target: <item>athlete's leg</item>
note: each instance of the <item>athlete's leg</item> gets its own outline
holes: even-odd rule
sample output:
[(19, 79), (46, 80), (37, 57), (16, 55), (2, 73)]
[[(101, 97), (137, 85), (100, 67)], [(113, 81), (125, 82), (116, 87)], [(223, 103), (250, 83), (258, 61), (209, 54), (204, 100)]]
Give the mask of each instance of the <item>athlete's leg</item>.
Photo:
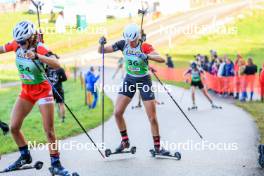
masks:
[(119, 71), (120, 69), (120, 68), (119, 65), (112, 77), (113, 80)]
[(195, 86), (193, 86), (191, 87), (192, 95), (192, 101), (193, 105), (197, 104), (195, 102)]
[(13, 137), (18, 147), (23, 147), (27, 145), (27, 143), (21, 131), (20, 131), (23, 121), (32, 109), (34, 105), (34, 104), (30, 102), (19, 97), (18, 98), (13, 108), (11, 115), (11, 121), (10, 130)]
[(44, 103), (39, 105), (40, 112), (42, 116), (44, 130), (46, 134), (47, 139), (49, 144), (49, 150), (51, 155), (54, 154), (58, 154), (58, 150), (57, 149), (55, 133), (54, 124), (54, 103), (52, 102), (47, 102), (46, 104)]
[(28, 146), (26, 141), (21, 131), (20, 131), (23, 121), (28, 114), (32, 109), (34, 105), (35, 104), (31, 102), (26, 100), (19, 97), (18, 98), (14, 106), (11, 116), (11, 132), (14, 139), (19, 148), (20, 156), (17, 160), (6, 168), (5, 171), (10, 171), (15, 170), (22, 167), (22, 166), (26, 164), (30, 164), (32, 161), (32, 160)]
[(115, 119), (118, 127), (120, 131), (120, 132), (126, 130), (126, 126), (125, 122), (124, 117), (123, 115), (128, 105), (131, 101), (131, 100), (132, 99), (127, 96), (119, 94), (116, 102), (114, 116), (115, 114)]
[(64, 118), (65, 116), (65, 107), (64, 103), (58, 103), (60, 114), (60, 118)]
[(116, 102), (115, 111), (115, 116), (116, 122), (120, 132), (122, 140), (121, 139), (121, 144), (116, 148), (116, 152), (120, 152), (124, 150), (125, 148), (129, 148), (130, 145), (128, 136), (127, 132), (126, 125), (123, 114), (124, 114), (125, 110), (130, 102), (131, 102), (131, 98), (128, 97), (124, 95), (120, 94), (119, 94)]
[(205, 87), (201, 89), (203, 93), (211, 104), (213, 104), (213, 100), (212, 99), (208, 93), (207, 89)]
[(147, 101), (143, 101), (144, 106), (148, 117), (150, 122), (152, 135), (155, 136), (160, 136), (159, 131), (159, 126), (156, 113), (156, 100), (151, 100)]

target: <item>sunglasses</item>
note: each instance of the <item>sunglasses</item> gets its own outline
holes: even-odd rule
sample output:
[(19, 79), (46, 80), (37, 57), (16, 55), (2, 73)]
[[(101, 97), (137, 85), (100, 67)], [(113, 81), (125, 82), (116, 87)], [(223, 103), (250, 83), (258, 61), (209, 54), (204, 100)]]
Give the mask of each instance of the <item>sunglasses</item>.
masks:
[(17, 41), (18, 44), (22, 46), (25, 45), (26, 45), (27, 41), (28, 40), (23, 40), (25, 41)]

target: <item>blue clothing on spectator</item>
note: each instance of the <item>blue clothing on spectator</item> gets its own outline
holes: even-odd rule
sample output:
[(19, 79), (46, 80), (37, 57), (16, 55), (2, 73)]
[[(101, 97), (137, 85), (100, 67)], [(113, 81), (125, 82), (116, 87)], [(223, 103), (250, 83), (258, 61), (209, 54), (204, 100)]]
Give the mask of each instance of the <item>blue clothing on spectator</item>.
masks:
[(95, 85), (95, 84), (99, 78), (101, 76), (97, 75), (99, 76), (95, 76), (93, 72), (89, 71), (88, 72), (85, 77), (85, 79), (86, 89), (91, 92), (96, 92)]
[(100, 76), (98, 75), (99, 76), (95, 76), (93, 72), (89, 71), (88, 72), (85, 77), (85, 82), (87, 91), (90, 92), (91, 92), (92, 95), (94, 99), (93, 100), (92, 104), (87, 106), (91, 109), (94, 109), (96, 106), (98, 99), (98, 93), (95, 87), (95, 83), (96, 83)]
[(234, 65), (232, 62), (228, 64), (227, 63), (224, 65), (223, 72), (223, 76), (227, 77), (234, 76)]

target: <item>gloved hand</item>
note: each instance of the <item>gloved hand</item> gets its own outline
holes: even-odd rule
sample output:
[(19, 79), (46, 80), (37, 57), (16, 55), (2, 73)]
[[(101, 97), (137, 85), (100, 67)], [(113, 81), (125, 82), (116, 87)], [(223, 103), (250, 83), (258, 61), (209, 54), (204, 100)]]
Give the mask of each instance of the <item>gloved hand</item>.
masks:
[(143, 53), (138, 53), (140, 54), (136, 54), (137, 57), (145, 61), (146, 63), (148, 60), (148, 55), (147, 55)]
[(107, 42), (106, 38), (103, 36), (99, 39), (99, 44), (101, 45), (105, 45)]

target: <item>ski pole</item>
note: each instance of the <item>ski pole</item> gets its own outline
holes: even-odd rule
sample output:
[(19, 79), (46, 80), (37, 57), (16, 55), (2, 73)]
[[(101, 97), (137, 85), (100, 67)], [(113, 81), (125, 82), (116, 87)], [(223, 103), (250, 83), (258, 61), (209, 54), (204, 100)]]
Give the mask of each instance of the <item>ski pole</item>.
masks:
[[(82, 130), (90, 140), (97, 149), (100, 154), (103, 157), (101, 158), (105, 158), (105, 157), (98, 147), (94, 141), (85, 129), (84, 127), (75, 115), (67, 104), (67, 103), (64, 102), (64, 104), (67, 109), (75, 120)], [(36, 60), (32, 60), (35, 65), (39, 71), (43, 73), (43, 75), (48, 82), (51, 86), (53, 90), (58, 96), (61, 100), (63, 100), (62, 96), (60, 94), (51, 82), (45, 73), (35, 61)]]
[[(67, 104), (68, 103), (63, 102), (65, 106), (75, 120), (82, 130), (93, 144), (95, 146), (102, 157), (102, 158), (106, 158), (105, 157), (98, 147), (94, 141), (85, 129), (84, 127), (75, 115)], [(35, 65), (40, 72), (42, 72), (45, 78), (51, 86), (53, 90), (58, 96), (61, 100), (63, 100), (62, 96), (60, 94), (51, 82), (45, 73), (43, 66), (42, 65), (43, 71), (40, 67), (35, 61), (36, 60), (32, 60)], [(38, 22), (39, 29), (41, 30), (40, 16), (39, 13), (39, 4), (38, 4), (32, 0), (31, 1), (36, 8), (37, 8)], [(43, 38), (41, 35), (41, 40), (43, 43)]]
[[(187, 120), (199, 136), (202, 140), (203, 138), (203, 137), (191, 121), (185, 113), (177, 102), (173, 97), (168, 90), (164, 85), (163, 82), (162, 82), (154, 71), (153, 69), (150, 69), (153, 74), (160, 84), (162, 85), (164, 89), (175, 104), (181, 112), (183, 115)], [(141, 37), (145, 35), (143, 31), (143, 22), (146, 11), (147, 10), (140, 10), (139, 8), (138, 13), (138, 14), (142, 14), (141, 25)], [(141, 45), (144, 40), (141, 39)], [(146, 64), (148, 64), (147, 62), (146, 60)]]
[(104, 107), (105, 99), (104, 94), (105, 74), (105, 55), (104, 48), (104, 44), (102, 44), (102, 144), (104, 144), (104, 119), (105, 121), (104, 114)]

